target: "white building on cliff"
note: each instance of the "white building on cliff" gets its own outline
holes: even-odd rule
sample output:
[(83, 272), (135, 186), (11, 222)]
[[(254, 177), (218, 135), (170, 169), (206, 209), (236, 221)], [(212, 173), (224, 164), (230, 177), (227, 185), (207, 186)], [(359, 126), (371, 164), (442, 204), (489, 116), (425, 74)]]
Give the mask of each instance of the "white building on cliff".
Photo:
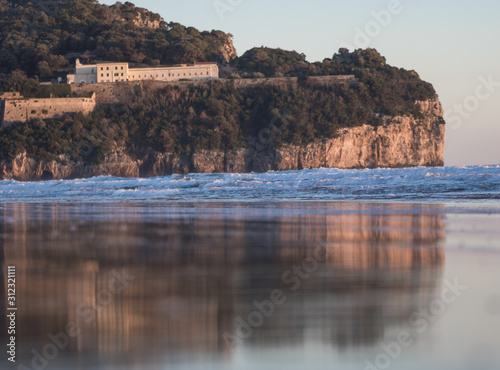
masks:
[(101, 62), (91, 65), (82, 65), (77, 58), (74, 74), (67, 74), (68, 84), (89, 83), (106, 83), (124, 81), (142, 81), (146, 80), (165, 81), (196, 80), (219, 79), (219, 69), (217, 63), (213, 62), (197, 63), (190, 65), (164, 66), (137, 68), (129, 68), (129, 64), (124, 62)]

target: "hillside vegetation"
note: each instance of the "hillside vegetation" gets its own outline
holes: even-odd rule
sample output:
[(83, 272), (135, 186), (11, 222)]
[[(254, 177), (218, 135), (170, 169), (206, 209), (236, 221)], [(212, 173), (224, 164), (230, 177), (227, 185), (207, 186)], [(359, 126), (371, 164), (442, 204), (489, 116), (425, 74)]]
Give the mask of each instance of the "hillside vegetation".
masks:
[(0, 0), (0, 73), (8, 74), (18, 69), (24, 71), (28, 76), (44, 78), (55, 76), (80, 57), (84, 63), (93, 60), (126, 61), (149, 64), (166, 64), (189, 63), (196, 61), (221, 61), (235, 56), (225, 55), (225, 49), (232, 48), (231, 35), (219, 31), (205, 32), (173, 22), (165, 22), (159, 15), (138, 7), (129, 2), (120, 3), (110, 6), (100, 4), (94, 0)]
[(304, 60), (304, 56), (294, 51), (288, 51), (262, 47), (252, 49), (248, 51), (234, 62), (234, 66), (239, 70), (244, 72), (243, 76), (261, 75), (265, 77), (298, 76), (296, 77), (351, 74), (356, 76), (376, 102), (376, 112), (393, 115), (406, 111), (404, 107), (411, 108), (413, 101), (433, 99), (438, 96), (431, 84), (421, 80), (416, 72), (390, 66), (386, 63), (386, 59), (374, 49), (358, 50), (350, 52), (346, 49), (341, 49), (331, 58), (326, 59), (322, 62), (310, 63)]
[(305, 79), (298, 84), (262, 85), (236, 89), (232, 81), (214, 81), (207, 84), (187, 87), (168, 86), (159, 91), (151, 91), (136, 84), (134, 90), (134, 101), (97, 110), (88, 117), (79, 114), (60, 120), (36, 120), (26, 123), (18, 123), (0, 131), (0, 159), (9, 160), (26, 151), (31, 157), (46, 160), (53, 160), (62, 154), (78, 161), (100, 162), (114, 147), (125, 148), (128, 153), (139, 157), (150, 151), (164, 152), (188, 155), (202, 149), (226, 151), (247, 147), (265, 131), (270, 140), (261, 140), (261, 144), (270, 149), (275, 149), (287, 144), (305, 145), (319, 139), (335, 137), (340, 129), (366, 124), (376, 126), (384, 123), (382, 119), (373, 112), (378, 110), (389, 109), (396, 115), (421, 115), (414, 103), (397, 106), (378, 106), (384, 101), (372, 95), (369, 88), (362, 83), (351, 83), (328, 85), (311, 84)]
[[(52, 160), (63, 154), (73, 160), (99, 162), (114, 148), (119, 147), (136, 157), (152, 151), (188, 154), (204, 149), (226, 151), (249, 146), (265, 130), (271, 138), (264, 143), (270, 150), (288, 144), (305, 145), (313, 141), (337, 136), (339, 129), (367, 124), (375, 126), (383, 124), (383, 115), (422, 117), (414, 101), (438, 98), (432, 85), (421, 80), (417, 73), (388, 65), (385, 58), (373, 49), (350, 51), (343, 49), (322, 62), (310, 63), (298, 52), (263, 47), (251, 49), (237, 59), (229, 35), (219, 31), (203, 32), (171, 22), (166, 22), (158, 15), (128, 3), (105, 6), (93, 0), (50, 0), (44, 1), (0, 0), (0, 91), (19, 91), (26, 96), (69, 95), (68, 87), (48, 87), (40, 85), (39, 80), (57, 77), (78, 57), (84, 62), (99, 60), (128, 61), (152, 64), (170, 64), (196, 61), (220, 61), (231, 62), (225, 71), (229, 80), (182, 88), (170, 85), (157, 93), (136, 85), (134, 99), (120, 107), (101, 107), (88, 117), (77, 114), (58, 120), (36, 120), (26, 123), (19, 123), (0, 131), (0, 160), (10, 160), (24, 152), (34, 159)], [(231, 79), (250, 77), (277, 77), (296, 76), (300, 83), (278, 85), (266, 84), (236, 89)], [(358, 82), (325, 86), (310, 84), (308, 76), (354, 74)]]

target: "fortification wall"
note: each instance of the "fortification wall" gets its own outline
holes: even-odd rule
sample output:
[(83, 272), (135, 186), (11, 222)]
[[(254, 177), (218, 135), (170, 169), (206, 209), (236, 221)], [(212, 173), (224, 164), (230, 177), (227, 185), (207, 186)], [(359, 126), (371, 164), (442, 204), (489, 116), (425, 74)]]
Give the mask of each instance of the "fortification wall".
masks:
[(29, 120), (38, 118), (43, 119), (60, 118), (66, 114), (80, 112), (85, 114), (89, 114), (95, 109), (96, 103), (95, 95), (89, 98), (58, 98), (36, 99), (27, 99), (3, 100), (3, 112), (2, 127), (8, 126), (15, 122), (25, 122)]
[[(116, 83), (108, 83), (86, 84), (79, 84), (71, 85), (71, 92), (80, 95), (88, 95), (94, 93), (96, 94), (96, 105), (98, 106), (117, 103), (127, 104), (133, 101), (134, 92), (133, 89), (135, 85), (142, 85), (142, 82), (120, 82)], [(157, 83), (159, 82), (153, 84), (158, 85), (165, 86), (165, 83)], [(148, 85), (153, 85), (151, 81)]]
[(18, 99), (22, 99), (24, 97), (18, 92), (4, 92), (6, 93), (0, 94), (0, 100)]
[[(296, 77), (279, 77), (277, 78), (269, 78), (247, 79), (240, 79), (234, 80), (235, 86), (240, 87), (244, 87), (253, 86), (261, 84), (272, 85), (297, 84), (299, 79)], [(311, 76), (307, 78), (307, 83), (315, 85), (320, 84), (326, 85), (338, 83), (354, 82), (356, 79), (354, 75), (338, 75), (336, 76)]]
[[(79, 84), (71, 85), (71, 91), (80, 95), (88, 95), (96, 92), (96, 102), (98, 106), (101, 105), (121, 103), (128, 104), (134, 100), (134, 86), (139, 85), (151, 91), (156, 91), (160, 90), (166, 86), (176, 86), (182, 88), (187, 88), (191, 86), (196, 86), (205, 85), (210, 83), (214, 80), (203, 80), (199, 81), (143, 81), (110, 83), (86, 84)], [(295, 77), (283, 77), (280, 78), (244, 79), (232, 80), (236, 86), (241, 88), (259, 85), (260, 84), (273, 85), (280, 86), (278, 85), (297, 84), (299, 79)], [(341, 76), (327, 76), (309, 77), (307, 83), (312, 84), (320, 84), (327, 85), (331, 84), (356, 82), (357, 80), (354, 75), (343, 75)], [(229, 81), (227, 80), (219, 79), (218, 81)]]

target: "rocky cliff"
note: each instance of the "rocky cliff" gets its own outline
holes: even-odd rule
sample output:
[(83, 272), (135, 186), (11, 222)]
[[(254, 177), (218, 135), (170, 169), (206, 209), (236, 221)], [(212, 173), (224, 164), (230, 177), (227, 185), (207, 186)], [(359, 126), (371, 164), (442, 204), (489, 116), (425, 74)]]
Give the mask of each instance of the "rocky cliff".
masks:
[(365, 125), (341, 130), (336, 138), (327, 139), (302, 147), (288, 145), (276, 150), (269, 148), (257, 139), (250, 141), (246, 148), (230, 152), (202, 151), (186, 156), (179, 156), (175, 154), (153, 152), (134, 158), (126, 154), (124, 148), (117, 148), (100, 163), (92, 165), (67, 161), (62, 157), (60, 161), (42, 162), (29, 158), (24, 154), (17, 156), (12, 162), (0, 162), (0, 179), (31, 180), (77, 178), (107, 175), (122, 177), (149, 177), (173, 174), (231, 172), (229, 173), (280, 171), (319, 168), (365, 168), (388, 167), (444, 166), (443, 156), (445, 129), (442, 107), (438, 100), (418, 102), (423, 118), (417, 119), (409, 116), (399, 117), (384, 117), (384, 124), (377, 127)]
[(228, 63), (235, 59), (238, 55), (233, 43), (232, 35), (228, 34), (218, 31), (214, 31), (214, 33), (220, 41), (220, 45), (219, 49), (221, 58), (223, 62)]

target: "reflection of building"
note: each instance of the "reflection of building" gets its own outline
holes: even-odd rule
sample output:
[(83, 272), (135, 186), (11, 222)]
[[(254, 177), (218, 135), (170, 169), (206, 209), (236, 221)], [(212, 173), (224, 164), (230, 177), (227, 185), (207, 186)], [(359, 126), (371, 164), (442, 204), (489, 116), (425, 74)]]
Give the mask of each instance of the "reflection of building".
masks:
[(130, 68), (128, 63), (120, 62), (101, 62), (91, 65), (82, 65), (78, 59), (77, 59), (74, 73), (67, 76), (68, 84), (89, 83), (104, 83), (126, 81), (143, 81), (147, 80), (164, 81), (195, 80), (217, 79), (219, 76), (219, 69), (217, 63), (213, 62), (197, 63), (190, 65), (166, 66), (135, 68)]
[[(412, 312), (432, 299), (439, 288), (444, 255), (440, 243), (443, 238), (444, 221), (437, 212), (401, 213), (398, 209), (372, 214), (361, 207), (344, 213), (326, 209), (316, 212), (294, 214), (290, 210), (268, 209), (257, 211), (245, 208), (236, 208), (226, 214), (208, 208), (194, 212), (182, 207), (171, 207), (155, 216), (140, 207), (33, 205), (5, 205), (0, 215), (5, 264), (15, 264), (18, 269), (18, 296), (22, 326), (19, 338), (27, 341), (32, 338), (43, 345), (48, 334), (62, 330), (68, 321), (75, 321), (82, 332), (72, 343), (65, 354), (84, 358), (98, 356), (120, 359), (125, 353), (138, 362), (161, 362), (163, 357), (199, 355), (217, 357), (226, 355), (227, 348), (222, 336), (225, 332), (234, 333), (236, 317), (245, 317), (254, 310), (253, 301), (268, 299), (271, 289), (282, 289), (290, 300), (246, 341), (244, 345), (259, 346), (300, 344), (314, 333), (338, 348), (375, 343), (392, 327), (404, 324)], [(282, 280), (283, 273), (295, 265), (300, 266), (319, 244), (328, 259), (295, 293)], [(118, 294), (108, 294), (114, 271), (123, 271), (136, 277)], [(86, 313), (92, 307), (100, 307), (94, 317), (81, 312), (82, 303)]]

